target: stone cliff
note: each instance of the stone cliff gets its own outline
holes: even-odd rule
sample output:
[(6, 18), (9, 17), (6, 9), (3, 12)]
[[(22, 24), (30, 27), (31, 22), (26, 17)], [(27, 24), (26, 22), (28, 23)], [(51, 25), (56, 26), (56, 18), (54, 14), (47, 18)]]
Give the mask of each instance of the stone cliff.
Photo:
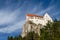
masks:
[(28, 21), (24, 23), (26, 24), (23, 25), (23, 28), (21, 36), (24, 37), (28, 34), (27, 33), (31, 32), (32, 31), (33, 31), (39, 35), (40, 37), (40, 28), (44, 27), (40, 24), (36, 25), (36, 24), (30, 21)]

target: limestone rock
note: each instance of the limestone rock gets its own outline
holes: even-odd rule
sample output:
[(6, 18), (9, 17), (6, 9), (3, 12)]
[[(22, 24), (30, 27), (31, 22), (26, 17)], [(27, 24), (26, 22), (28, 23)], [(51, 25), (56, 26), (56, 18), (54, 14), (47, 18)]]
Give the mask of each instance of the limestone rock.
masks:
[(39, 35), (40, 35), (40, 28), (43, 26), (40, 24), (36, 25), (36, 24), (30, 21), (29, 21), (25, 22), (25, 24), (23, 26), (23, 28), (21, 36), (24, 37), (28, 34), (27, 33), (31, 32), (32, 31), (33, 31)]

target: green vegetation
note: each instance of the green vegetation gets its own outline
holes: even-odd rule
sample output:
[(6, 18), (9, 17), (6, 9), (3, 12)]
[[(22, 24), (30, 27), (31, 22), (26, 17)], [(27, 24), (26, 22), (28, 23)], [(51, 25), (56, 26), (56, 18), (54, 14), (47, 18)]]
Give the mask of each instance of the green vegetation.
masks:
[(37, 34), (33, 32), (28, 33), (23, 39), (21, 36), (17, 36), (13, 37), (12, 36), (7, 38), (9, 39), (7, 40), (40, 40), (40, 36)]
[(47, 26), (44, 26), (46, 27), (40, 30), (41, 32), (41, 38), (40, 36), (41, 40), (60, 40), (60, 21), (56, 21), (58, 20), (54, 21), (54, 23), (48, 22)]
[(46, 24), (48, 25), (43, 27), (45, 28), (40, 29), (40, 36), (37, 34), (33, 32), (28, 33), (23, 39), (21, 36), (17, 36), (13, 37), (12, 36), (7, 38), (9, 39), (7, 40), (60, 40), (60, 21), (55, 20), (53, 23), (49, 22)]

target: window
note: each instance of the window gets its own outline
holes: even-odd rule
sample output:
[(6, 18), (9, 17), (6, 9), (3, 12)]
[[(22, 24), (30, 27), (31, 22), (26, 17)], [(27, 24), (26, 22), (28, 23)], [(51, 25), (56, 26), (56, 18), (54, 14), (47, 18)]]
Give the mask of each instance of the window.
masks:
[(38, 19), (38, 17), (35, 17), (35, 19)]
[(30, 18), (33, 19), (33, 17)]
[(31, 19), (33, 19), (32, 15), (30, 18)]
[(40, 19), (39, 16), (38, 19)]

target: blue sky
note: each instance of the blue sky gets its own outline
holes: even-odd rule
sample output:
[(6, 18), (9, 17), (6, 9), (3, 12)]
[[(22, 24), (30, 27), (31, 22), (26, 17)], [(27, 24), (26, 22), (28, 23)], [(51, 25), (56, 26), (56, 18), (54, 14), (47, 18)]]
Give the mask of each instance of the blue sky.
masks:
[(7, 40), (8, 35), (9, 36), (13, 36), (20, 35), (22, 30), (22, 27), (25, 21), (25, 15), (28, 13), (34, 14), (41, 15), (43, 16), (46, 12), (54, 19), (55, 18), (59, 20), (60, 20), (60, 0), (0, 0), (0, 40)]

